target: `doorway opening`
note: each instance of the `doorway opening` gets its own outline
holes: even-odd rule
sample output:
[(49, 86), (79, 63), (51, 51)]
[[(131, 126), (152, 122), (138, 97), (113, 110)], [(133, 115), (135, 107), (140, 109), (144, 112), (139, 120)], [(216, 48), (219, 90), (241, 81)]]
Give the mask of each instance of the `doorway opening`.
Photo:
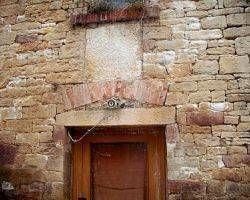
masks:
[[(166, 198), (166, 155), (165, 132), (165, 127), (112, 127), (100, 128), (85, 137), (79, 142), (73, 144), (72, 153), (72, 199), (75, 200), (162, 200)], [(80, 136), (86, 130), (82, 128), (71, 128), (71, 133), (76, 138)]]

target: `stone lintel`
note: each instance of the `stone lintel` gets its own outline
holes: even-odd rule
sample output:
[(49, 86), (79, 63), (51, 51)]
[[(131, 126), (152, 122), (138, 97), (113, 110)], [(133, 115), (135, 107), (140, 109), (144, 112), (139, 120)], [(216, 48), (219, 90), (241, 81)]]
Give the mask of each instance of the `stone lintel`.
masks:
[(67, 112), (57, 115), (56, 120), (56, 125), (60, 125), (68, 127), (72, 127), (77, 126), (82, 127), (93, 126), (97, 124), (104, 116), (108, 116), (97, 126), (132, 126), (155, 125), (162, 125), (175, 123), (175, 107), (161, 107), (159, 108), (134, 108), (115, 110), (104, 110), (72, 111)]

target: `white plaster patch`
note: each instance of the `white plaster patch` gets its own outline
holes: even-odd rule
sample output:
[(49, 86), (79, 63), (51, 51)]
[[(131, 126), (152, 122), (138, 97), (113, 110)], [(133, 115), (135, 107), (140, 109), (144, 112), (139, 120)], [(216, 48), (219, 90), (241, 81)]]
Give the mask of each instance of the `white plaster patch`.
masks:
[(228, 104), (224, 102), (220, 103), (212, 103), (210, 104), (210, 108), (215, 111), (226, 111), (228, 108)]
[(115, 79), (119, 79), (132, 80), (137, 78), (141, 73), (142, 58), (141, 41), (141, 27), (139, 23), (133, 24), (126, 24), (120, 23), (118, 24), (111, 24), (92, 29), (87, 29), (86, 62), (86, 74), (88, 79), (97, 80)]

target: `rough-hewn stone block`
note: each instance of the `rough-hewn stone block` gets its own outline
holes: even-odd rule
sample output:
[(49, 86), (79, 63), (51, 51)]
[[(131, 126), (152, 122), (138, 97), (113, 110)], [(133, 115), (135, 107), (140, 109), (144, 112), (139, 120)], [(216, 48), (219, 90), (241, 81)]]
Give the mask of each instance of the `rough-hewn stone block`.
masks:
[(187, 124), (190, 125), (208, 126), (210, 125), (223, 124), (224, 122), (224, 114), (222, 112), (204, 111), (201, 111), (197, 112), (191, 112), (187, 113)]
[(110, 110), (88, 111), (71, 111), (67, 112), (57, 115), (56, 120), (56, 125), (69, 126), (93, 126), (105, 116), (111, 116), (102, 122), (99, 126), (124, 126), (129, 125), (127, 126), (140, 125), (160, 125), (171, 124), (175, 123), (175, 107), (171, 107), (151, 108), (126, 109), (116, 110)]
[(235, 39), (233, 38), (248, 36), (250, 34), (250, 30), (249, 26), (245, 26), (241, 27), (236, 27), (228, 28), (223, 31), (224, 37), (228, 39)]
[(174, 83), (169, 86), (169, 91), (174, 92), (179, 92), (177, 91), (181, 92), (194, 91), (198, 90), (197, 89), (197, 83), (195, 82), (184, 82), (180, 83)]
[(194, 40), (206, 40), (217, 39), (222, 38), (222, 34), (221, 30), (217, 29), (213, 29), (215, 30), (208, 30), (192, 31), (187, 31), (185, 34), (187, 39)]
[(225, 124), (238, 124), (239, 122), (239, 116), (225, 116), (224, 120)]
[(217, 74), (219, 69), (219, 66), (217, 61), (202, 60), (198, 60), (193, 67), (193, 72), (196, 74)]
[(236, 26), (243, 25), (247, 24), (247, 15), (246, 13), (243, 13), (239, 14), (235, 14), (227, 15), (227, 22), (228, 26)]
[(173, 143), (178, 142), (179, 138), (179, 129), (177, 124), (169, 124), (171, 125), (167, 125), (166, 128), (165, 132), (166, 138), (166, 142), (169, 143)]
[(191, 103), (195, 103), (206, 102), (211, 101), (211, 95), (210, 91), (198, 91), (194, 93), (190, 93), (189, 96), (189, 102)]
[(224, 0), (224, 6), (227, 7), (235, 7), (240, 6), (238, 7), (243, 6), (247, 6), (247, 0)]
[(227, 82), (222, 80), (209, 80), (207, 81), (202, 81), (198, 82), (198, 89), (201, 90), (226, 90), (227, 88)]
[(219, 16), (215, 17), (211, 17), (203, 18), (201, 21), (202, 26), (204, 29), (208, 29), (223, 28), (227, 26), (226, 19), (226, 17), (224, 16)]
[(248, 54), (249, 56), (250, 52), (250, 36), (246, 36), (248, 37), (240, 37), (235, 40), (235, 46), (237, 54), (240, 55)]
[(250, 72), (250, 67), (249, 60), (248, 56), (235, 56), (231, 55), (229, 56), (221, 56), (220, 59), (219, 63), (220, 65), (220, 74), (241, 73), (246, 73)]
[(15, 32), (5, 33), (7, 32), (3, 32), (1, 33), (0, 34), (0, 38), (1, 38), (0, 42), (0, 46), (3, 45), (9, 45), (13, 43), (14, 43), (16, 35), (16, 34)]
[(184, 104), (188, 102), (188, 95), (184, 93), (178, 92), (171, 92), (167, 94), (166, 103), (164, 104), (169, 105), (177, 105)]

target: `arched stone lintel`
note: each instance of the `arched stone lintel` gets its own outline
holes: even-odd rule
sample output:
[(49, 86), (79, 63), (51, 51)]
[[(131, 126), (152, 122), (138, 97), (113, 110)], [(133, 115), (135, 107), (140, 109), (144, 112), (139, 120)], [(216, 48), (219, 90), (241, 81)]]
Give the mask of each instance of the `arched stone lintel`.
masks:
[(146, 103), (154, 105), (164, 105), (166, 97), (168, 84), (162, 80), (156, 79), (145, 79), (141, 80), (136, 80), (133, 82), (123, 80), (119, 80), (103, 81), (87, 83), (62, 87), (62, 93), (64, 105), (65, 110), (68, 110), (90, 104), (96, 102), (106, 100), (112, 97), (117, 97), (122, 99), (126, 99), (138, 101), (142, 103)]
[(105, 126), (138, 126), (151, 125), (149, 126), (158, 125), (163, 125), (175, 123), (175, 107), (160, 107), (158, 108), (134, 108), (114, 110), (107, 110), (75, 111), (71, 111), (60, 114), (56, 116), (56, 125), (68, 127), (84, 127), (95, 126), (103, 117), (107, 116), (107, 118), (97, 125), (100, 127)]

